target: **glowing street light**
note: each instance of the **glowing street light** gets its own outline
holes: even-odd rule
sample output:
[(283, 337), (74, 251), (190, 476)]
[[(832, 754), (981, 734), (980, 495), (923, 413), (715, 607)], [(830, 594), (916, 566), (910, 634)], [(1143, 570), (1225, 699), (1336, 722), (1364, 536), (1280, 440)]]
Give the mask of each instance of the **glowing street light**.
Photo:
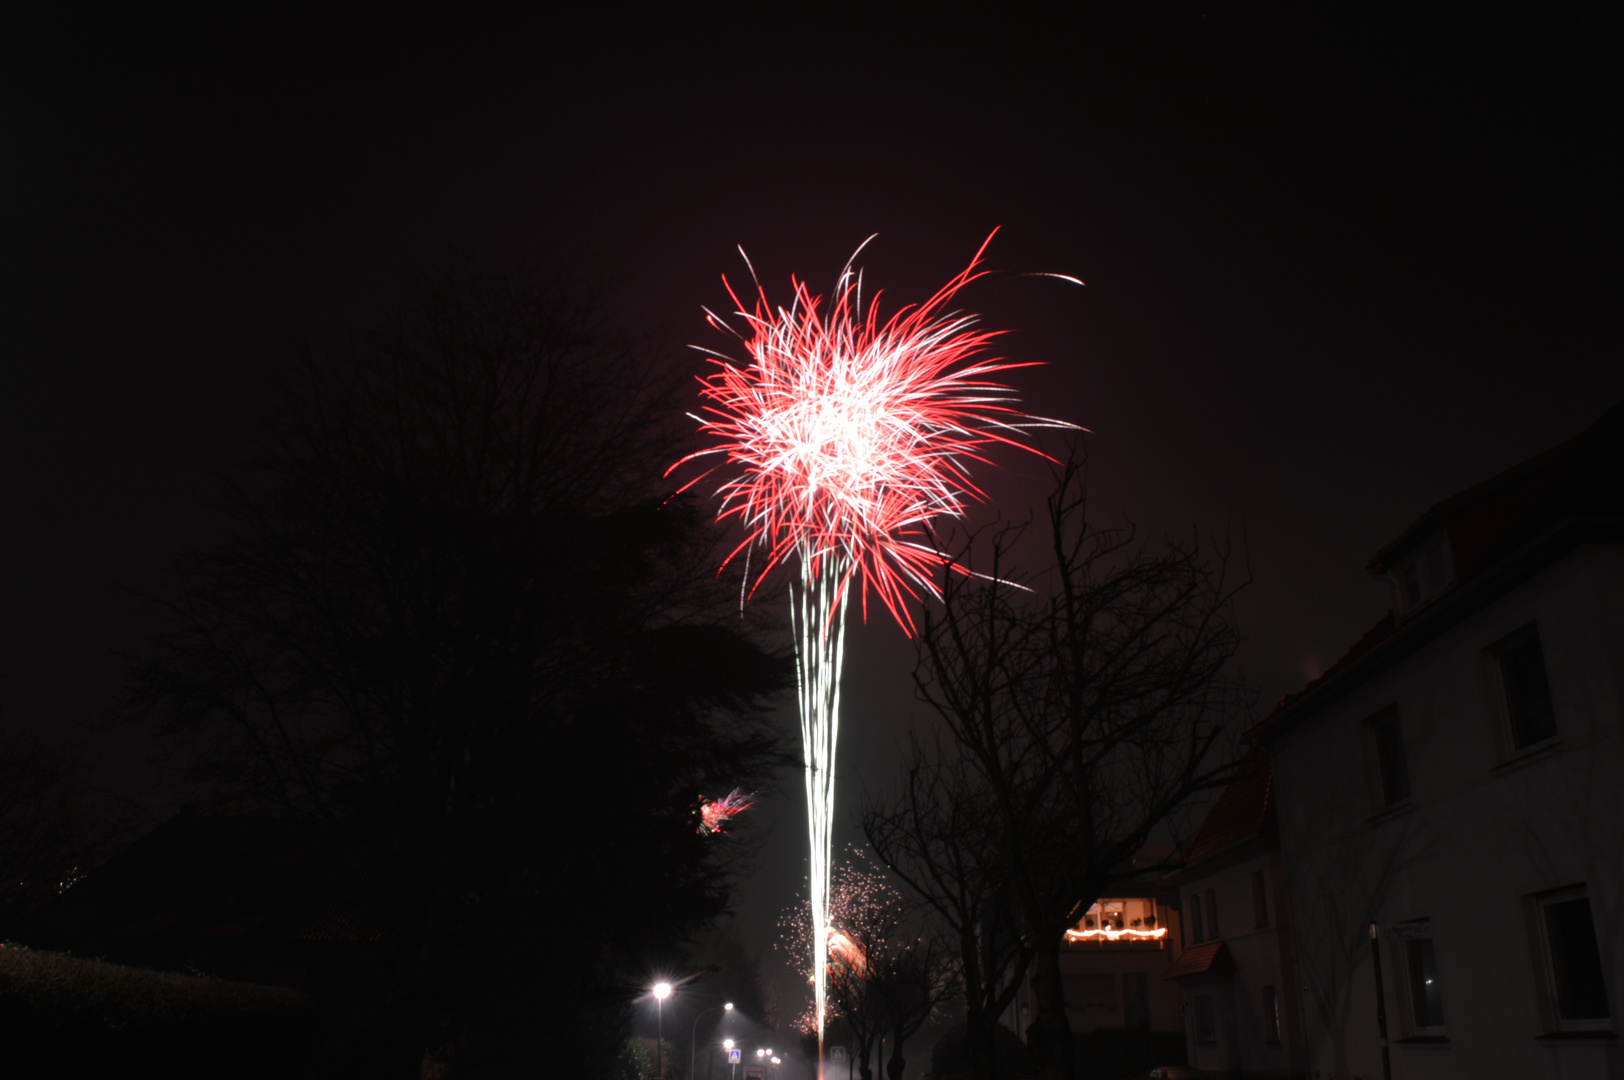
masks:
[(664, 1080), (662, 1051), (663, 1037), (663, 1001), (672, 994), (672, 984), (663, 981), (655, 984), (652, 988), (652, 993), (657, 1003), (656, 1075), (656, 1080)]
[(688, 1075), (691, 1079), (695, 1074), (697, 1041), (697, 1025), (700, 1019), (712, 1012), (722, 1010), (730, 1012), (734, 1009), (734, 1003), (728, 1001), (722, 1006), (703, 1011), (697, 1015), (691, 1029), (690, 1048), (690, 1069)]

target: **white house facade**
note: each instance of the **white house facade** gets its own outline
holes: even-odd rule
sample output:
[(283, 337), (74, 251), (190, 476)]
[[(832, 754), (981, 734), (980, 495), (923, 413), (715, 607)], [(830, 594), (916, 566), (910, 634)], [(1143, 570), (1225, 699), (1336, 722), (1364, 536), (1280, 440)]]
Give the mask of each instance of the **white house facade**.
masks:
[(1212, 1075), (1260, 1080), (1287, 1080), (1304, 1075), (1304, 1045), (1291, 957), (1290, 908), (1278, 838), (1276, 804), (1268, 756), (1255, 752), (1237, 779), (1228, 786), (1206, 816), (1187, 853), (1187, 866), (1171, 880), (1181, 899), (1183, 952), (1163, 977), (1180, 985), (1184, 995), (1187, 1062)]
[(1277, 708), (1254, 733), (1272, 761), (1291, 940), (1287, 957), (1303, 1029), (1299, 1069), (1317, 1078), (1615, 1078), (1624, 1074), (1618, 1034), (1624, 1027), (1624, 407), (1616, 406), (1584, 435), (1436, 506), (1373, 560), (1371, 569), (1392, 584), (1395, 609), (1326, 674)]

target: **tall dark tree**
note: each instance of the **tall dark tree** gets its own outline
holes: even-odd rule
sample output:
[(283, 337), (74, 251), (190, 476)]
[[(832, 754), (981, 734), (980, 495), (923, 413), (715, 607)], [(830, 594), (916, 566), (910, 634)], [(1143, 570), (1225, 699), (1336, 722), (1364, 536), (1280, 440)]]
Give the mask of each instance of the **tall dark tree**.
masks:
[(873, 801), (863, 812), (863, 831), (880, 860), (939, 918), (957, 961), (958, 984), (966, 1005), (964, 1057), (972, 1076), (979, 1080), (997, 1078), (999, 1019), (1013, 1002), (1030, 960), (1030, 949), (1020, 930), (1019, 915), (1008, 894), (1000, 889), (993, 855), (998, 839), (985, 814), (986, 791), (983, 779), (959, 751), (939, 741), (925, 742), (916, 733), (911, 738), (910, 762), (900, 787)]
[[(1231, 665), (1239, 639), (1231, 611), (1237, 582), (1226, 550), (1189, 542), (1144, 543), (1131, 526), (1096, 530), (1089, 521), (1085, 469), (1075, 458), (1058, 468), (1044, 523), (1052, 564), (1019, 588), (1008, 583), (1009, 530), (992, 539), (992, 573), (975, 579), (949, 575), (942, 608), (924, 613), (915, 686), (951, 738), (929, 761), (917, 761), (904, 792), (870, 815), (870, 834), (883, 858), (909, 868), (941, 909), (948, 891), (920, 871), (920, 852), (952, 853), (971, 881), (934, 871), (966, 893), (994, 895), (1014, 942), (1003, 989), (991, 975), (969, 1012), (968, 1053), (975, 1068), (989, 1069), (996, 1021), (1030, 968), (1037, 1012), (1025, 1035), (1040, 1077), (1074, 1077), (1075, 1044), (1067, 1019), (1058, 961), (1064, 933), (1119, 877), (1143, 871), (1133, 860), (1197, 793), (1226, 783), (1234, 771), (1229, 741), (1253, 700)], [(922, 768), (951, 779), (935, 795), (917, 793)], [(966, 964), (986, 946), (961, 934)], [(947, 867), (946, 854), (932, 854), (931, 868)]]
[(358, 830), (382, 866), (374, 900), (395, 965), (377, 1020), (384, 1074), (415, 1077), (427, 1049), (460, 1074), (508, 1074), (545, 1055), (554, 1068), (587, 1077), (615, 1060), (642, 960), (681, 941), (724, 907), (726, 840), (695, 834), (695, 799), (740, 785), (764, 788), (781, 753), (764, 708), (792, 669), (744, 633), (729, 581), (717, 578), (708, 515), (664, 486), (661, 471), (683, 446), (679, 374), (663, 372), (653, 351), (616, 330), (594, 298), (558, 284), (456, 270), (417, 290), (396, 316), (340, 352), (308, 358), (288, 385), (262, 456), (223, 495), (224, 539), (183, 566), (158, 642), (134, 670), (129, 702), (183, 745), (198, 796), (220, 807), (335, 818)]
[(891, 1052), (884, 1066), (889, 1080), (902, 1080), (906, 1065), (905, 1048), (908, 1040), (936, 1015), (943, 1002), (958, 989), (958, 966), (955, 955), (932, 919), (919, 928), (917, 920), (911, 920), (913, 934), (897, 933), (880, 956), (873, 959), (871, 980), (891, 1039)]

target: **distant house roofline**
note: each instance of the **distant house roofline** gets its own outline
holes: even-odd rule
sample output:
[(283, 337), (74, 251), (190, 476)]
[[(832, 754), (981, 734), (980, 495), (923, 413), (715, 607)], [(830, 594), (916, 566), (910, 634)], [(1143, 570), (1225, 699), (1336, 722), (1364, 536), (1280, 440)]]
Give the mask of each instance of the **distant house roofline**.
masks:
[(1513, 486), (1537, 480), (1555, 469), (1581, 445), (1593, 429), (1585, 432), (1463, 491), (1433, 505), (1372, 557), (1367, 564), (1367, 569), (1379, 576), (1384, 575), (1416, 546), (1441, 528), (1447, 528), (1467, 509), (1492, 498)]
[(1248, 760), (1241, 765), (1234, 779), (1226, 786), (1208, 811), (1185, 853), (1184, 866), (1174, 876), (1181, 879), (1197, 876), (1199, 868), (1255, 839), (1272, 837), (1275, 826), (1272, 768), (1266, 751), (1255, 747)]
[(1624, 402), (1615, 405), (1582, 434), (1435, 505), (1369, 561), (1371, 570), (1384, 574), (1430, 534), (1448, 529), (1457, 569), (1456, 579), (1438, 597), (1402, 621), (1391, 610), (1328, 670), (1297, 693), (1284, 696), (1274, 710), (1248, 733), (1255, 742), (1269, 746), (1302, 720), (1405, 657), (1585, 543), (1624, 543)]

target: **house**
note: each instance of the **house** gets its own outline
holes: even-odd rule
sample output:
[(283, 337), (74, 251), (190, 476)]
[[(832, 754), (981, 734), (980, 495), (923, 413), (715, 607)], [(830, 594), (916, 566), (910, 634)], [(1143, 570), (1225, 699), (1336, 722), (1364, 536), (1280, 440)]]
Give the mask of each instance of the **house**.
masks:
[[(1271, 766), (1292, 943), (1280, 961), (1293, 969), (1305, 1036), (1303, 1067), (1310, 1076), (1600, 1078), (1624, 1075), (1618, 1036), (1624, 1019), (1624, 600), (1624, 404), (1576, 438), (1434, 506), (1373, 558), (1369, 568), (1392, 588), (1392, 610), (1324, 675), (1281, 703), (1254, 733)], [(1220, 924), (1246, 916), (1239, 876), (1229, 880), (1240, 915), (1220, 904)], [(1223, 941), (1238, 974), (1245, 966), (1235, 942)]]
[[(1067, 933), (1058, 959), (1069, 1025), (1077, 1041), (1080, 1076), (1118, 1077), (1142, 1074), (1153, 1066), (1179, 1061), (1183, 1058), (1182, 1005), (1177, 985), (1161, 978), (1178, 955), (1178, 913), (1164, 884), (1155, 876), (1143, 875), (1119, 882), (1110, 895), (1097, 900)], [(1012, 1005), (1008, 1023), (1023, 1034), (1036, 1012), (1031, 981), (1026, 982)]]
[(1256, 750), (1210, 809), (1187, 850), (1185, 867), (1170, 879), (1181, 898), (1183, 952), (1161, 977), (1177, 983), (1183, 991), (1188, 1063), (1217, 1075), (1269, 1078), (1301, 1077), (1305, 1073), (1303, 1038), (1294, 984), (1284, 867), (1280, 851), (1272, 772), (1267, 754)]

